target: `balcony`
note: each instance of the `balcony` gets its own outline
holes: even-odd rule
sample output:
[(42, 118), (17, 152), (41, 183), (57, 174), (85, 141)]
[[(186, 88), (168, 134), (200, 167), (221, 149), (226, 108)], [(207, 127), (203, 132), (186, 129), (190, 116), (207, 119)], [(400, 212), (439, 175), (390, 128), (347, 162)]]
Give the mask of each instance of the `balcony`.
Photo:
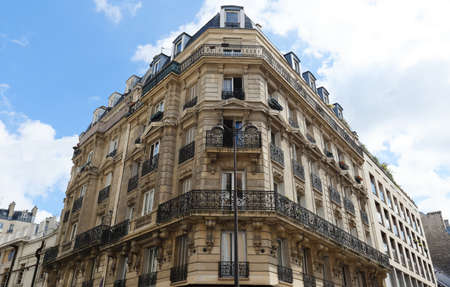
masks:
[(128, 219), (115, 225), (110, 228), (108, 229), (110, 230), (105, 231), (102, 237), (102, 242), (105, 244), (113, 243), (119, 240), (123, 237), (128, 234), (129, 228), (129, 221)]
[(163, 114), (165, 114), (161, 111), (158, 111), (153, 114), (152, 115), (150, 118), (150, 123), (154, 122), (158, 122), (159, 121), (163, 118)]
[(303, 166), (295, 160), (294, 159), (292, 163), (293, 165), (293, 170), (294, 176), (295, 176), (303, 181), (305, 181), (305, 174)]
[(346, 197), (344, 197), (344, 208), (349, 212), (354, 215), (355, 215), (355, 210), (354, 205), (351, 199), (350, 199)]
[(179, 161), (178, 163), (180, 164), (194, 157), (195, 151), (195, 141), (192, 142), (186, 145), (179, 150)]
[(268, 103), (269, 107), (273, 109), (278, 111), (282, 111), (283, 109), (283, 107), (279, 104), (278, 100), (273, 97), (269, 97)]
[(345, 162), (341, 160), (340, 162), (339, 160), (339, 165), (342, 170), (348, 170), (349, 168), (349, 167)]
[(126, 279), (118, 279), (120, 280), (115, 280), (113, 286), (114, 287), (126, 287)]
[(288, 123), (289, 121), (290, 126), (294, 128), (299, 128), (298, 122), (294, 119), (290, 118), (289, 117)]
[(367, 213), (363, 210), (360, 210), (361, 219), (364, 224), (369, 225), (369, 221)]
[(325, 155), (329, 158), (333, 158), (333, 153), (326, 149), (325, 148), (324, 154), (325, 152)]
[(109, 152), (106, 156), (106, 158), (110, 157), (113, 158), (117, 153), (117, 149), (112, 150), (114, 151)]
[(335, 286), (334, 282), (327, 280), (323, 280), (323, 287), (333, 287)]
[(292, 270), (291, 268), (278, 265), (278, 277), (279, 281), (281, 281), (289, 283), (293, 283), (293, 277)]
[(173, 282), (178, 282), (183, 281), (187, 279), (187, 264), (180, 266), (171, 268), (170, 271), (170, 280), (173, 284)]
[(152, 158), (145, 161), (144, 162), (142, 168), (142, 176), (143, 176), (151, 172), (156, 169), (157, 169), (158, 166), (159, 154), (155, 155)]
[(90, 280), (82, 282), (82, 287), (93, 287), (93, 283), (94, 281), (95, 280), (91, 279)]
[(63, 218), (63, 221), (64, 223), (68, 221), (70, 213), (70, 210), (66, 210), (68, 211), (65, 211)]
[(52, 260), (56, 259), (56, 258), (58, 254), (58, 246), (53, 246), (55, 247), (51, 247), (46, 250), (44, 255), (43, 262), (45, 264)]
[(225, 100), (232, 98), (235, 98), (241, 100), (245, 100), (245, 92), (241, 89), (235, 89), (237, 90), (229, 91), (222, 91), (222, 99)]
[(195, 97), (186, 102), (183, 106), (183, 110), (187, 109), (188, 108), (194, 107), (197, 103), (197, 97)]
[(310, 133), (306, 133), (306, 137), (310, 143), (315, 144), (316, 144), (316, 140), (314, 138)]
[(154, 286), (156, 285), (157, 277), (157, 272), (151, 272), (153, 273), (148, 273), (140, 275), (139, 278), (138, 283), (138, 287), (149, 287)]
[(101, 190), (99, 191), (97, 203), (101, 203), (102, 202), (109, 197), (110, 188), (111, 186), (109, 185), (107, 186)]
[[(206, 132), (206, 148), (234, 148), (234, 143), (233, 132), (225, 130), (222, 127), (218, 126)], [(261, 149), (261, 134), (256, 127), (252, 126), (247, 126), (244, 131), (238, 131), (236, 141), (236, 148), (241, 151), (247, 149)]]
[(329, 188), (330, 198), (332, 201), (338, 205), (341, 205), (341, 198), (339, 192), (334, 187), (330, 186)]
[[(219, 270), (219, 278), (227, 278), (234, 277), (234, 270), (235, 266), (234, 262), (230, 261), (220, 261), (218, 266)], [(249, 263), (247, 262), (239, 262), (239, 267), (238, 265), (239, 273), (239, 277), (244, 278), (248, 278), (249, 276)]]
[(277, 146), (273, 143), (270, 143), (270, 155), (272, 160), (276, 162), (282, 166), (284, 166), (284, 154), (281, 148)]
[(75, 212), (81, 209), (83, 200), (83, 197), (80, 197), (74, 201), (72, 209), (72, 212)]
[(137, 189), (139, 177), (140, 176), (136, 175), (132, 177), (128, 180), (127, 192), (129, 192), (135, 189), (136, 187)]
[[(278, 215), (286, 218), (306, 229), (349, 249), (358, 254), (372, 260), (385, 267), (389, 267), (389, 258), (385, 255), (364, 242), (353, 236), (340, 228), (285, 197), (273, 191), (255, 191), (245, 190), (239, 195), (238, 206), (241, 216), (256, 211), (262, 211), (267, 214), (272, 213), (271, 216)], [(193, 190), (188, 192), (159, 205), (157, 212), (157, 223), (166, 223), (174, 219), (195, 215), (204, 216), (206, 213), (209, 217), (213, 213), (232, 214), (232, 210), (233, 202), (230, 198), (230, 191), (220, 190)]]
[(314, 276), (304, 273), (303, 274), (303, 283), (304, 287), (316, 287), (316, 278)]
[(105, 225), (99, 225), (91, 229), (76, 236), (75, 242), (74, 249), (80, 249), (88, 247), (91, 247), (102, 243), (103, 239), (109, 230), (109, 226)]
[(322, 192), (322, 185), (321, 180), (319, 176), (313, 173), (311, 173), (311, 179), (312, 187), (316, 190), (320, 192)]
[(355, 181), (359, 184), (363, 183), (362, 182), (362, 177), (358, 175), (356, 176), (355, 177)]

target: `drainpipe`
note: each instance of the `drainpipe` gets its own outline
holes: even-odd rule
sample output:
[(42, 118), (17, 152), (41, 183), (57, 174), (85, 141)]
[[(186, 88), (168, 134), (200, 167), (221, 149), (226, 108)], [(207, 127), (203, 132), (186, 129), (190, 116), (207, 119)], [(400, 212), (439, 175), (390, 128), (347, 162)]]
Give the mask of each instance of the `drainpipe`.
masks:
[(36, 250), (35, 255), (36, 259), (36, 263), (33, 274), (31, 285), (31, 287), (34, 287), (35, 280), (37, 272), (38, 267), (39, 265), (41, 254), (41, 252), (44, 247), (45, 239), (43, 239), (40, 247)]
[(11, 274), (14, 266), (18, 251), (18, 247), (17, 245), (13, 245), (14, 249), (14, 256), (11, 264), (10, 269), (8, 273), (8, 275), (5, 286), (8, 286), (10, 277), (11, 277)]

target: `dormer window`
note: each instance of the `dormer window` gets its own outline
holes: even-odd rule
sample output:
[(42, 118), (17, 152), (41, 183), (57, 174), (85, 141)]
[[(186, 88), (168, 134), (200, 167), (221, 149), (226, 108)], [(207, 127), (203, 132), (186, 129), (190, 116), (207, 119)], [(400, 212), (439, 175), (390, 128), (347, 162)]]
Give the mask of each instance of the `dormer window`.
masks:
[(109, 97), (108, 102), (108, 106), (111, 107), (115, 106), (117, 102), (118, 102), (121, 97), (122, 96), (118, 93), (114, 93)]
[(156, 61), (153, 65), (153, 73), (156, 74), (160, 69), (160, 60)]
[(179, 54), (182, 50), (182, 40), (178, 41), (175, 45), (175, 55)]
[(155, 107), (155, 113), (158, 112), (164, 112), (164, 101), (160, 101)]
[(240, 26), (239, 23), (239, 15), (238, 11), (226, 11), (225, 25), (227, 27), (237, 28)]
[(294, 70), (298, 73), (300, 73), (300, 65), (298, 61), (294, 59)]

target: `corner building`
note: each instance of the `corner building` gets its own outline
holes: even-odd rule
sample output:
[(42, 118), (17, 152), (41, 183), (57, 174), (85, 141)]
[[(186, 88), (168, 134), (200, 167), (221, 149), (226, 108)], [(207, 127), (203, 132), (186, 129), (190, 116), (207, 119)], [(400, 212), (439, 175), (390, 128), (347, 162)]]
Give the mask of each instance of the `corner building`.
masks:
[[(194, 35), (181, 34), (174, 40), (172, 55), (157, 54), (144, 77), (130, 76), (124, 94), (112, 93), (107, 106), (98, 108), (88, 129), (80, 135), (80, 140), (74, 151), (72, 176), (67, 189), (57, 247), (47, 249), (45, 263), (50, 286), (218, 286), (233, 285), (233, 203), (231, 192), (236, 181), (238, 190), (239, 228), (238, 239), (240, 284), (246, 286), (381, 286), (390, 269), (389, 258), (374, 247), (370, 223), (363, 220), (368, 215), (368, 190), (362, 182), (364, 155), (356, 136), (344, 121), (341, 105), (328, 103), (328, 93), (324, 87), (316, 88), (314, 75), (308, 71), (302, 73), (299, 59), (293, 52), (282, 55), (238, 6), (222, 6), (220, 12)], [(233, 171), (234, 148), (237, 155), (237, 172), (235, 178)], [(233, 139), (233, 129), (237, 130), (235, 143)]]

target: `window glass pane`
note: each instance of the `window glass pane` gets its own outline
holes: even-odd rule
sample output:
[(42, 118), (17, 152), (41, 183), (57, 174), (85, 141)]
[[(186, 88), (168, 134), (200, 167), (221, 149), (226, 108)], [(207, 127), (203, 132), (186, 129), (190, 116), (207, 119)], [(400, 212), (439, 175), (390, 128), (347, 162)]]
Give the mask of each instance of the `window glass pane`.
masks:
[(238, 23), (236, 22), (238, 22), (238, 13), (234, 12), (226, 12), (226, 22)]
[(223, 90), (226, 91), (232, 91), (232, 79), (230, 78), (225, 78), (223, 82)]

